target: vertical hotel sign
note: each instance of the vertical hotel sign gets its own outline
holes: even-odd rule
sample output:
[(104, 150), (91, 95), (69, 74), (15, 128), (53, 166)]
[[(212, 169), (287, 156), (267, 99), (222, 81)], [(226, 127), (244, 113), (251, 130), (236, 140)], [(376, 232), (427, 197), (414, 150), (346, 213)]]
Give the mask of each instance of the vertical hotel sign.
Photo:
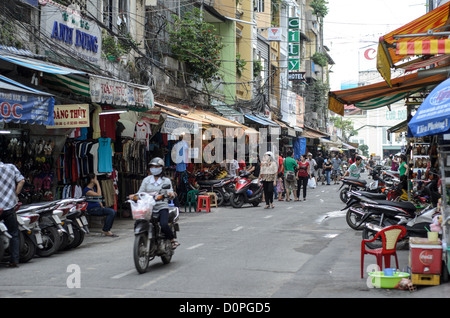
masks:
[(289, 51), (289, 72), (296, 72), (300, 71), (300, 29), (299, 31), (300, 25), (300, 17), (292, 17), (288, 19)]

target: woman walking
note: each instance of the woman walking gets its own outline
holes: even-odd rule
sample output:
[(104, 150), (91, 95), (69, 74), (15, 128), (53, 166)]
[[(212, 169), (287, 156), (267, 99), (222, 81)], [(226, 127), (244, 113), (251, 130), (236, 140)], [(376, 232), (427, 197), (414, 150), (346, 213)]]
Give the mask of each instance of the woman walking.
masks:
[(310, 164), (306, 161), (306, 157), (305, 155), (301, 155), (301, 159), (298, 163), (299, 168), (297, 176), (297, 201), (300, 201), (300, 194), (301, 188), (303, 185), (303, 201), (306, 201), (306, 196), (308, 180), (311, 176)]
[(260, 178), (263, 184), (263, 187), (266, 204), (265, 208), (268, 209), (269, 207), (274, 208), (273, 202), (274, 188), (276, 185), (277, 174), (278, 170), (278, 166), (273, 156), (272, 152), (266, 152), (261, 163)]

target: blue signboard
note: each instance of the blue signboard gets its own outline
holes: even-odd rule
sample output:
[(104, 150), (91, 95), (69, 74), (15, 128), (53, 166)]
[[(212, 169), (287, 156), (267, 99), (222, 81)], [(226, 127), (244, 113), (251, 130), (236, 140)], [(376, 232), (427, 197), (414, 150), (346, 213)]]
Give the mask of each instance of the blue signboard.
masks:
[(450, 129), (450, 79), (447, 79), (438, 85), (426, 98), (408, 124), (409, 135), (416, 137), (426, 136), (447, 133)]
[(54, 125), (53, 114), (54, 102), (54, 98), (49, 94), (32, 89), (2, 76), (0, 76), (0, 120), (3, 120), (7, 122), (22, 123), (48, 125)]

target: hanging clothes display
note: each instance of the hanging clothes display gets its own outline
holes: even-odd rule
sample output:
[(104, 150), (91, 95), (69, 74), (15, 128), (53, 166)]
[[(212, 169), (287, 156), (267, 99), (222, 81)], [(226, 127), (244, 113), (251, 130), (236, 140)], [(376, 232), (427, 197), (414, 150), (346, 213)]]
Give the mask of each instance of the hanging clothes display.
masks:
[(135, 126), (134, 138), (139, 141), (143, 141), (145, 142), (147, 151), (149, 150), (149, 139), (151, 135), (151, 131), (150, 124), (147, 123), (142, 121), (138, 121)]
[(113, 171), (112, 162), (112, 155), (111, 138), (105, 138), (102, 137), (98, 138), (98, 172), (101, 173), (109, 173)]

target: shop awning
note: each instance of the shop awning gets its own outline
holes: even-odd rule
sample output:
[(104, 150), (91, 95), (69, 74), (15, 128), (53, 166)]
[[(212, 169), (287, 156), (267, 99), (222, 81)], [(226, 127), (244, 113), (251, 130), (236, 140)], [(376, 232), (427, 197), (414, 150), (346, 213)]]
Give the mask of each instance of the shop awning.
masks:
[[(407, 42), (416, 42), (416, 44), (409, 44), (409, 46), (426, 46), (426, 41), (439, 39), (441, 37), (438, 33), (433, 35), (433, 32), (446, 31), (443, 27), (449, 23), (450, 3), (446, 3), (424, 15), (393, 31), (381, 37), (379, 41), (377, 56), (377, 69), (388, 84), (391, 85), (391, 68), (396, 67), (396, 63), (404, 59), (409, 56), (417, 54), (410, 54), (403, 49), (408, 46)], [(426, 52), (421, 54), (436, 54)], [(397, 52), (397, 48), (402, 50)]]
[(306, 126), (304, 126), (304, 129), (301, 135), (302, 137), (311, 138), (318, 138), (329, 137), (329, 135), (320, 131), (314, 129)]
[(273, 121), (265, 118), (261, 116), (252, 114), (245, 114), (245, 117), (250, 120), (263, 126), (269, 126), (276, 127), (280, 127), (280, 125), (279, 125)]
[(390, 133), (398, 133), (402, 132), (407, 131), (408, 125), (408, 120), (405, 120), (387, 129), (387, 132)]
[(419, 76), (415, 73), (392, 79), (392, 87), (385, 82), (381, 82), (349, 89), (329, 92), (328, 107), (330, 110), (342, 116), (344, 115), (344, 105), (353, 105), (361, 109), (375, 109), (381, 107), (386, 106), (405, 98), (410, 94), (437, 85), (447, 78), (447, 74), (437, 74), (426, 77)]
[(213, 106), (221, 115), (230, 120), (232, 120), (241, 124), (245, 123), (244, 122), (244, 115), (238, 111), (228, 106), (224, 105), (213, 105)]
[(1, 75), (0, 76), (0, 119), (9, 122), (27, 124), (54, 125), (53, 114), (53, 110), (55, 101), (52, 95), (26, 86)]
[(86, 74), (86, 72), (76, 70), (68, 68), (51, 63), (27, 57), (19, 56), (10, 54), (6, 54), (2, 53), (0, 56), (0, 59), (31, 69), (52, 74), (60, 74), (64, 75), (71, 74)]
[(342, 143), (342, 147), (343, 147), (349, 150), (355, 150), (358, 148), (351, 145), (343, 142)]

